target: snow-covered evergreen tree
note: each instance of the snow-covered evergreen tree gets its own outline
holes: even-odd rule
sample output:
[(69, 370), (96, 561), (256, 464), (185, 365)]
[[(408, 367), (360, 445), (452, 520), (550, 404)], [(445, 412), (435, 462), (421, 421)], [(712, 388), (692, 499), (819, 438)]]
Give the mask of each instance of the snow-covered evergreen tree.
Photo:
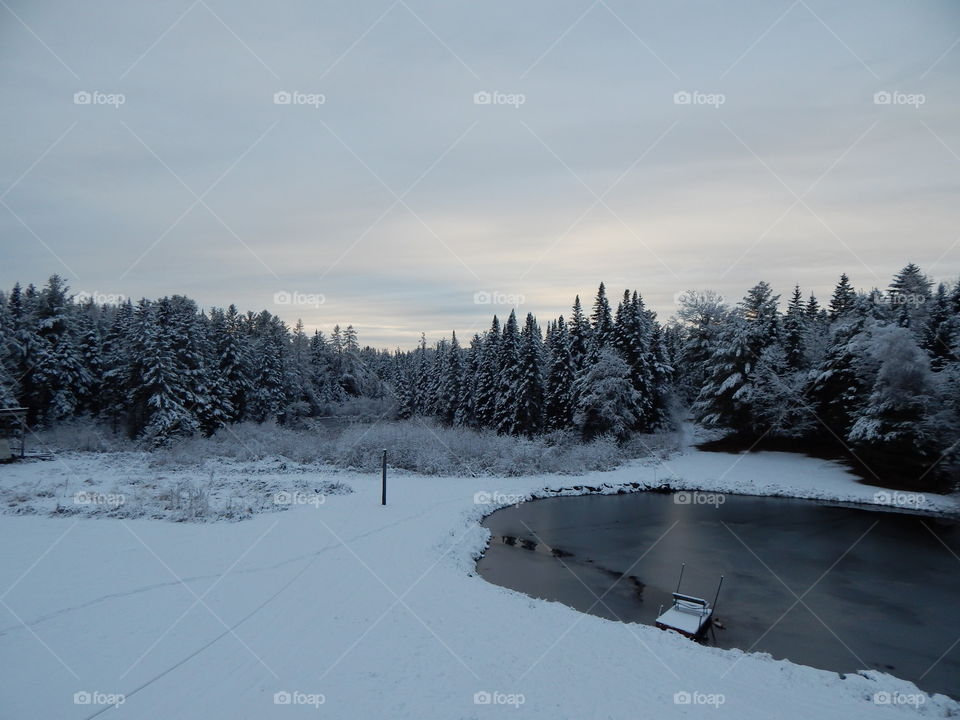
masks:
[(528, 313), (521, 336), (518, 357), (517, 382), (514, 392), (513, 402), (515, 413), (511, 429), (512, 434), (531, 437), (541, 431), (542, 425), (544, 398), (543, 377), (543, 348), (541, 332), (532, 313)]
[(943, 448), (937, 442), (938, 433), (929, 420), (930, 412), (936, 400), (936, 389), (928, 358), (918, 349), (913, 334), (901, 327), (886, 326), (875, 331), (869, 349), (879, 363), (879, 369), (868, 399), (849, 432), (848, 439), (863, 453), (868, 464), (903, 466), (913, 464), (929, 467), (936, 461)]
[(497, 362), (498, 368), (494, 426), (498, 433), (507, 434), (512, 432), (515, 424), (516, 414), (515, 401), (520, 378), (519, 363), (520, 339), (517, 320), (515, 311), (512, 311), (504, 326), (499, 342)]
[(829, 310), (829, 317), (831, 321), (835, 321), (853, 310), (856, 297), (856, 293), (851, 285), (847, 275), (843, 272), (836, 286), (831, 299)]
[(574, 393), (575, 367), (571, 351), (571, 345), (565, 320), (561, 315), (549, 337), (548, 345), (549, 363), (545, 381), (544, 418), (545, 430), (564, 430), (572, 424), (575, 399)]
[(595, 363), (580, 373), (576, 383), (577, 404), (574, 415), (574, 423), (583, 438), (589, 440), (602, 435), (609, 434), (620, 440), (626, 439), (639, 420), (639, 397), (630, 380), (630, 368), (611, 347), (601, 350)]

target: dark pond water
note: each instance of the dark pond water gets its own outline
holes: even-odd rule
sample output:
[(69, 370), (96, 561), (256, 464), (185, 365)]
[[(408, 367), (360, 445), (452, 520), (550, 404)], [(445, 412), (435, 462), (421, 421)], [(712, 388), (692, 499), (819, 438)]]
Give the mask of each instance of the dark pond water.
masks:
[(682, 592), (712, 599), (721, 573), (725, 576), (716, 614), (725, 629), (715, 629), (705, 641), (716, 646), (765, 652), (806, 665), (841, 672), (873, 667), (916, 682), (921, 688), (960, 698), (960, 526), (956, 521), (905, 513), (870, 510), (824, 502), (726, 495), (722, 505), (676, 503), (676, 495), (645, 492), (625, 495), (546, 498), (498, 511), (483, 521), (494, 537), (477, 570), (489, 581), (540, 598), (560, 601), (579, 610), (615, 620), (651, 624), (676, 588), (679, 567), (686, 562)]

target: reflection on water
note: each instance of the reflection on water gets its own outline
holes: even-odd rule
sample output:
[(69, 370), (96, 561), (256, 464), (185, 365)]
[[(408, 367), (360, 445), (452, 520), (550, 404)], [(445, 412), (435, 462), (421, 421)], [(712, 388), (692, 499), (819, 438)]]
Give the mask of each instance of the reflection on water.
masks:
[(951, 552), (960, 554), (960, 528), (955, 521), (903, 513), (873, 511), (814, 501), (728, 496), (722, 504), (684, 504), (671, 494), (639, 493), (630, 495), (563, 497), (540, 500), (497, 511), (483, 522), (494, 536), (477, 569), (488, 581), (538, 597), (555, 600), (608, 619), (651, 624), (670, 600), (682, 562), (687, 564), (682, 591), (712, 600), (720, 574), (726, 575), (716, 614), (722, 628), (710, 632), (707, 643), (753, 650), (817, 667), (846, 673), (865, 668), (879, 669), (916, 682), (921, 688), (960, 697), (960, 645), (950, 647), (960, 635), (960, 563)]

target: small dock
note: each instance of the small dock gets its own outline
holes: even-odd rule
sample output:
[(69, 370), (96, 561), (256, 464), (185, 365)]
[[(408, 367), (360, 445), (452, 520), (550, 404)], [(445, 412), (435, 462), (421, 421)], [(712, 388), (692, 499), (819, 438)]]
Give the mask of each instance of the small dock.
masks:
[(685, 564), (682, 564), (676, 591), (672, 595), (672, 604), (665, 612), (661, 611), (655, 622), (656, 627), (665, 630), (671, 630), (691, 639), (699, 639), (706, 633), (713, 621), (718, 597), (724, 576), (720, 577), (715, 598), (712, 604), (706, 599), (680, 593), (680, 587), (682, 580)]

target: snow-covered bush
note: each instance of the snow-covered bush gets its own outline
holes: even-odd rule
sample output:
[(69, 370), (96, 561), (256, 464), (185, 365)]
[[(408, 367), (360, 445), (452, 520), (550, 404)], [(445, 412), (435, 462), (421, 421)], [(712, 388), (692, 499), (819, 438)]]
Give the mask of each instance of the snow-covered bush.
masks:
[[(389, 467), (433, 475), (486, 475), (509, 476), (548, 473), (570, 474), (610, 469), (629, 458), (649, 455), (653, 449), (671, 445), (666, 436), (644, 435), (620, 446), (612, 435), (600, 435), (586, 443), (575, 430), (558, 431), (529, 439), (460, 427), (448, 427), (430, 419), (414, 418), (404, 421), (382, 421), (374, 423), (351, 423), (338, 426), (318, 425), (310, 429), (291, 428), (271, 422), (238, 424), (222, 428), (210, 437), (195, 436), (177, 439), (164, 447), (148, 449), (138, 461), (153, 469), (202, 467), (207, 463), (222, 459), (245, 464), (267, 462), (277, 468), (330, 465), (346, 469), (374, 469), (380, 464), (383, 449), (387, 449)], [(84, 431), (46, 431), (43, 437), (50, 448), (57, 451), (94, 450), (102, 451), (143, 450), (143, 446), (123, 437), (104, 435), (111, 440), (95, 444), (96, 424)]]

